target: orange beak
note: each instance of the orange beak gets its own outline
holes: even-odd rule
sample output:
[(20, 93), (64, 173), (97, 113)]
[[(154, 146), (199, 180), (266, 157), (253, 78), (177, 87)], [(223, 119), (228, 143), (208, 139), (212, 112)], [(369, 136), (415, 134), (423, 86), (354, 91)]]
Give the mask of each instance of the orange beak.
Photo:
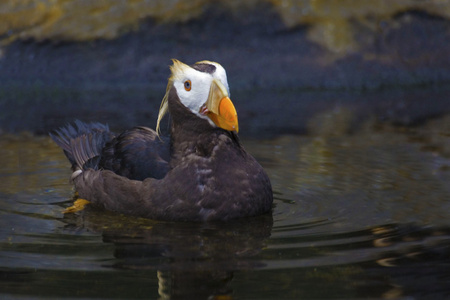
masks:
[(230, 131), (234, 131), (238, 132), (239, 130), (237, 114), (236, 110), (232, 102), (229, 97), (226, 89), (222, 83), (218, 80), (213, 80), (207, 102), (205, 104), (207, 111), (207, 116), (219, 127), (226, 130)]

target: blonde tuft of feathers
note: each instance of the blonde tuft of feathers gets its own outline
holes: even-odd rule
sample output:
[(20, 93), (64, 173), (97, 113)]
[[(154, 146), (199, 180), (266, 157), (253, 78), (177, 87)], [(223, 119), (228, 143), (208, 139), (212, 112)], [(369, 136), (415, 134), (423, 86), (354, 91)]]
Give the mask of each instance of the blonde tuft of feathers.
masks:
[(166, 89), (166, 93), (161, 103), (158, 115), (157, 123), (156, 128), (156, 132), (159, 137), (160, 134), (160, 123), (163, 118), (168, 111), (168, 100), (169, 90), (171, 86), (172, 82), (171, 84), (170, 79)]
[(168, 101), (169, 91), (175, 80), (181, 78), (186, 69), (190, 68), (189, 66), (183, 63), (176, 59), (172, 59), (173, 65), (170, 66), (171, 74), (171, 75), (168, 80), (168, 84), (166, 90), (166, 92), (161, 103), (158, 115), (156, 130), (156, 131), (159, 137), (160, 131), (160, 123), (164, 116), (167, 114), (168, 110)]

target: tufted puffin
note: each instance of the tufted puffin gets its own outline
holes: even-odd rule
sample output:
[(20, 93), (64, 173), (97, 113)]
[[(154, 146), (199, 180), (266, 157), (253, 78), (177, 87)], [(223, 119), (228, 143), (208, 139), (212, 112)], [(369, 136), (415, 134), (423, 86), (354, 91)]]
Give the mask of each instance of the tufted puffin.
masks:
[[(135, 127), (116, 136), (107, 126), (99, 123), (85, 123), (77, 120), (74, 124), (56, 130), (49, 135), (63, 150), (72, 165), (72, 180), (80, 198), (88, 200), (91, 205), (120, 213), (159, 220), (180, 221), (202, 221), (225, 220), (262, 214), (271, 210), (273, 197), (270, 180), (262, 167), (242, 146), (237, 134), (239, 129), (236, 110), (229, 97), (229, 88), (225, 69), (217, 62), (201, 61), (190, 66), (174, 59), (165, 95), (162, 101), (157, 121), (156, 131), (146, 127)], [(160, 136), (160, 122), (166, 113), (171, 115), (170, 137)]]

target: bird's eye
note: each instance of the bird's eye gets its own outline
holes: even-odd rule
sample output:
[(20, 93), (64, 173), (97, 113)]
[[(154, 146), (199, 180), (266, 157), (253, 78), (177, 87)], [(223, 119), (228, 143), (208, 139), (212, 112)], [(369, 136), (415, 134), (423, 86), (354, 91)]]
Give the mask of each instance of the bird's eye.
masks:
[(184, 87), (186, 91), (190, 91), (191, 89), (191, 82), (190, 80), (186, 80), (184, 83)]

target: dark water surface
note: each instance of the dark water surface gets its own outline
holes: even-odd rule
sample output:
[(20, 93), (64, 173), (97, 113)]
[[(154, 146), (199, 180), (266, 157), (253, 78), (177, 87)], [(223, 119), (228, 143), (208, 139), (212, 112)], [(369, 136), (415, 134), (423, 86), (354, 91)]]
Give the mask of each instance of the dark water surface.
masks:
[(244, 145), (265, 167), (272, 181), (275, 197), (273, 214), (225, 223), (171, 223), (131, 218), (90, 208), (74, 214), (63, 214), (64, 208), (70, 206), (74, 196), (67, 162), (60, 150), (46, 136), (0, 136), (0, 299), (46, 298), (97, 299), (115, 298), (138, 299), (304, 299), (319, 298), (342, 299), (378, 298), (395, 299), (450, 298), (450, 171), (448, 118), (431, 126), (425, 125), (404, 130), (368, 125), (351, 134), (327, 134), (326, 130), (307, 136), (282, 136), (268, 140), (243, 140)]

